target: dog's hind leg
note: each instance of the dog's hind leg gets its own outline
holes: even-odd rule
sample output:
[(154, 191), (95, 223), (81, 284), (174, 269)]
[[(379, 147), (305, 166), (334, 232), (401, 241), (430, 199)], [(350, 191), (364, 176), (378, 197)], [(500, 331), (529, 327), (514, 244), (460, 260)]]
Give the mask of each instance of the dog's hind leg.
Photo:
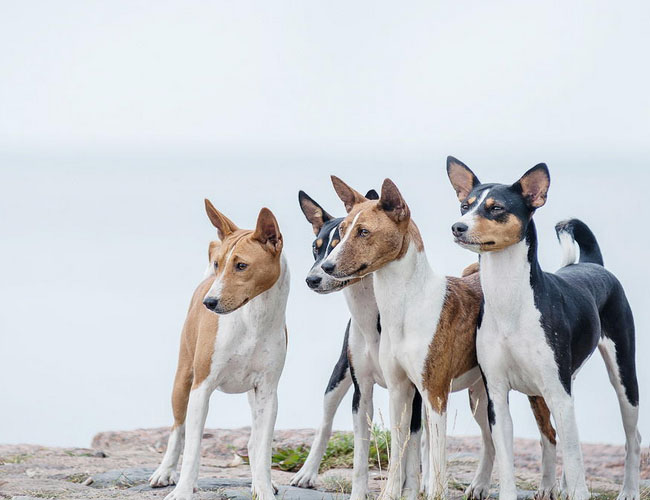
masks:
[(352, 382), (347, 355), (347, 340), (348, 336), (347, 331), (340, 358), (335, 366), (326, 389), (323, 402), (323, 416), (321, 424), (316, 434), (308, 456), (304, 464), (291, 480), (291, 485), (306, 488), (314, 488), (317, 480), (320, 463), (325, 452), (332, 430), (332, 423), (337, 410), (343, 398), (351, 386)]
[(416, 388), (413, 399), (411, 416), (410, 431), (410, 438), (407, 451), (405, 455), (405, 479), (403, 489), (407, 500), (419, 498), (418, 493), (422, 491), (421, 484), (421, 444), (423, 432), (422, 427), (422, 417), (423, 411), (422, 397)]
[(184, 355), (183, 349), (181, 349), (181, 353), (175, 378), (172, 395), (172, 406), (174, 418), (174, 424), (172, 428), (165, 453), (162, 462), (150, 478), (150, 483), (151, 487), (161, 487), (176, 484), (178, 477), (176, 470), (183, 445), (185, 430), (185, 421), (189, 396), (193, 378), (190, 358)]
[(553, 499), (557, 497), (556, 492), (556, 432), (552, 425), (550, 411), (544, 400), (541, 396), (529, 396), (530, 405), (536, 420), (540, 435), (542, 451), (542, 477), (539, 489), (535, 495), (536, 500), (547, 499)]
[(482, 500), (489, 497), (490, 483), (495, 457), (495, 451), (490, 429), (487, 410), (487, 394), (483, 380), (480, 379), (468, 388), (470, 407), (473, 415), (481, 430), (482, 442), (482, 447), (481, 454), (477, 470), (473, 479), (469, 486), (465, 492), (465, 496), (470, 499)]
[(626, 453), (623, 486), (617, 500), (639, 500), (640, 459), (641, 437), (637, 427), (638, 421), (638, 389), (634, 358), (633, 334), (627, 337), (617, 336), (616, 341), (611, 338), (603, 337), (598, 347), (607, 367), (609, 378), (617, 394), (626, 438)]

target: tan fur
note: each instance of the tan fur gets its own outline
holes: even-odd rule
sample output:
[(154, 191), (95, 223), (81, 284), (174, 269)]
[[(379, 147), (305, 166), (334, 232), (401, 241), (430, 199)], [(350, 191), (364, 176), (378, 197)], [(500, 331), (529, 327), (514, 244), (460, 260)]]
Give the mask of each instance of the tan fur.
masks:
[(509, 213), (506, 222), (499, 222), (482, 217), (477, 218), (476, 222), (468, 238), (481, 243), (481, 249), (487, 251), (492, 251), (501, 250), (520, 241), (522, 236), (522, 225), (520, 219)]
[(436, 332), (430, 345), (423, 373), (423, 385), (427, 389), (430, 401), (434, 409), (440, 414), (446, 409), (449, 393), (451, 389), (451, 381), (475, 367), (477, 363), (475, 341), (476, 327), (482, 296), (479, 275), (475, 273), (465, 278), (447, 277), (447, 294)]
[(469, 265), (462, 271), (461, 275), (462, 277), (466, 277), (471, 275), (480, 271), (480, 267), (478, 262), (476, 262)]
[(202, 303), (204, 297), (214, 281), (214, 275), (203, 281), (194, 292), (182, 332), (179, 352), (178, 365), (172, 393), (172, 404), (174, 419), (174, 427), (182, 425), (185, 419), (190, 390), (198, 386), (208, 376), (210, 368), (218, 326), (219, 316), (211, 312)]
[[(209, 262), (218, 264), (215, 274), (203, 280), (198, 286), (193, 294), (182, 332), (177, 369), (172, 394), (172, 403), (175, 427), (184, 424), (190, 390), (199, 386), (208, 376), (210, 371), (219, 321), (219, 316), (205, 307), (203, 301), (218, 275), (222, 277), (222, 294), (220, 299), (230, 311), (236, 309), (261, 293), (271, 288), (280, 276), (281, 268), (280, 258), (281, 236), (274, 218), (268, 209), (262, 209), (258, 218), (258, 223), (255, 231), (238, 229), (236, 225), (213, 207), (209, 201), (205, 199), (208, 216), (223, 237), (221, 242), (213, 241), (209, 243)], [(240, 262), (244, 262), (249, 265), (244, 271), (237, 271), (236, 264)], [(270, 241), (265, 237), (265, 233), (276, 234), (278, 241)], [(285, 333), (288, 343), (288, 335), (285, 328)]]
[(548, 188), (549, 190), (550, 181), (545, 171), (533, 168), (526, 173), (518, 182), (521, 186), (523, 195), (527, 200), (530, 206), (536, 209), (541, 207), (546, 203)]
[(536, 419), (537, 424), (539, 429), (553, 445), (556, 445), (556, 432), (552, 425), (550, 417), (550, 411), (544, 399), (540, 396), (528, 396), (529, 402)]
[[(457, 160), (449, 157), (447, 170), (448, 172), (448, 176), (460, 202), (461, 201), (465, 200), (474, 187), (474, 177), (471, 171), (463, 164)], [(467, 201), (471, 204), (474, 201)]]

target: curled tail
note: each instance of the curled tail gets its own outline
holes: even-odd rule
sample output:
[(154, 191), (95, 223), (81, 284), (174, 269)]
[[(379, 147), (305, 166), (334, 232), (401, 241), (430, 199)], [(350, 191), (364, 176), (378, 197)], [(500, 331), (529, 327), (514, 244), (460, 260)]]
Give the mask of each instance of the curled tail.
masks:
[(603, 266), (604, 264), (601, 252), (595, 236), (586, 224), (577, 219), (570, 219), (557, 223), (555, 227), (556, 233), (563, 250), (563, 254), (562, 267), (576, 263), (576, 248), (575, 243), (577, 243), (580, 249), (580, 263), (594, 263)]

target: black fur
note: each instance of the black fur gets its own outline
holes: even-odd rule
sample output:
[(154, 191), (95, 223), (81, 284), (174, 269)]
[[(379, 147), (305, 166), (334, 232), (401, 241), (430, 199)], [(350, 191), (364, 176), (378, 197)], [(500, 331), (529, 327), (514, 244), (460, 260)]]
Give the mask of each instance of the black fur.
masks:
[(410, 430), (411, 434), (415, 433), (420, 431), (422, 423), (422, 399), (421, 395), (416, 388), (414, 395), (412, 406), (412, 412), (410, 426)]
[[(571, 394), (572, 376), (593, 352), (602, 338), (606, 337), (614, 342), (621, 379), (628, 400), (633, 406), (638, 406), (638, 387), (635, 365), (635, 334), (633, 316), (622, 286), (616, 277), (603, 267), (602, 255), (595, 237), (589, 228), (581, 221), (574, 219), (560, 223), (556, 228), (558, 234), (564, 230), (573, 237), (580, 247), (580, 262), (563, 267), (555, 273), (543, 272), (539, 264), (537, 254), (537, 233), (532, 217), (535, 211), (523, 195), (519, 181), (511, 186), (498, 184), (481, 184), (476, 180), (474, 188), (461, 205), (461, 214), (473, 208), (486, 190), (500, 208), (496, 211), (485, 206), (485, 199), (476, 210), (478, 216), (504, 223), (512, 215), (521, 221), (522, 235), (528, 247), (528, 259), (531, 269), (530, 283), (534, 294), (535, 305), (541, 314), (541, 322), (548, 343), (552, 348), (562, 384), (567, 393)], [(467, 202), (476, 197), (471, 205)], [(534, 168), (547, 168), (543, 165)]]
[(349, 368), (348, 351), (348, 342), (351, 319), (347, 325), (344, 337), (343, 347), (339, 358), (330, 377), (325, 393), (326, 394), (335, 389), (345, 377)]

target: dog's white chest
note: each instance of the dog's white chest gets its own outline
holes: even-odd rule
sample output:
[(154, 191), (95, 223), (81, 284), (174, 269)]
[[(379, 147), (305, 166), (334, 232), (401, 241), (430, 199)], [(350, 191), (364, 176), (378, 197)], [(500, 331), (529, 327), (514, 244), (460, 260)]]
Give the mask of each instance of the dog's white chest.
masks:
[[(485, 302), (482, 321), (477, 333), (477, 355), (480, 365), (492, 374), (498, 374), (504, 385), (509, 389), (514, 389), (529, 395), (539, 395), (546, 376), (551, 374), (557, 379), (557, 367), (553, 353), (541, 324), (541, 313), (535, 306), (534, 293), (529, 281), (530, 265), (526, 262), (514, 277), (501, 269), (498, 262), (484, 258), (481, 263), (481, 276)], [(512, 272), (512, 266), (507, 270)]]

